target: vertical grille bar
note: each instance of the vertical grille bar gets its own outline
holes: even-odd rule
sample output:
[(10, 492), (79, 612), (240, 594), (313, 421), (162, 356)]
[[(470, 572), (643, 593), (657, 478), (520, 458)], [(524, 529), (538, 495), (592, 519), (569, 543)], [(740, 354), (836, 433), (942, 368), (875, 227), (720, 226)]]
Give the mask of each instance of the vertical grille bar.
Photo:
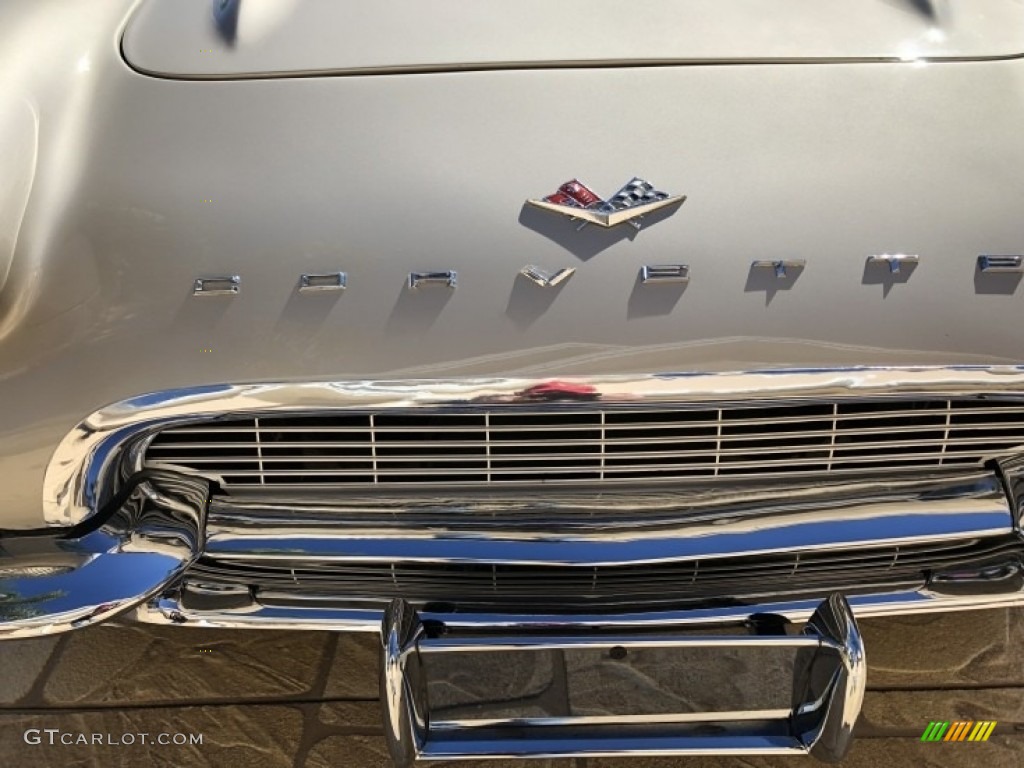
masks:
[(257, 455), (259, 475), (259, 480), (261, 485), (265, 485), (265, 474), (263, 462), (263, 455), (262, 444), (259, 421), (259, 417), (254, 417), (255, 440), (256, 444)]
[(714, 476), (718, 476), (720, 471), (723, 421), (723, 410), (718, 408), (717, 415), (716, 436), (715, 453)]
[(947, 444), (948, 444), (951, 424), (952, 407), (952, 401), (948, 400), (944, 402), (946, 409), (945, 428), (939, 459), (939, 465), (942, 466), (944, 462)]
[(489, 484), (492, 480), (492, 465), (491, 461), (492, 445), (490, 429), (490, 411), (484, 412), (485, 436), (485, 447), (486, 459), (487, 481)]
[(602, 410), (600, 414), (600, 480), (605, 480), (606, 456), (606, 412)]
[(835, 450), (838, 427), (838, 403), (834, 403), (833, 406), (830, 444), (829, 449), (827, 469), (826, 471), (831, 472)]
[(376, 484), (379, 482), (379, 476), (377, 462), (377, 444), (375, 420), (375, 416), (372, 412), (369, 417), (370, 444), (372, 465), (373, 483)]

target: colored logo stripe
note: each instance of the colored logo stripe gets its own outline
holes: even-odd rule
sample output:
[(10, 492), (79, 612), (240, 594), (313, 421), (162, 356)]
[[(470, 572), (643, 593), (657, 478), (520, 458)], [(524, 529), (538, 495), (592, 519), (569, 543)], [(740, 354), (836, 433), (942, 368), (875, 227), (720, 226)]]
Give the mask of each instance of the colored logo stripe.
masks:
[(995, 721), (980, 721), (975, 727), (968, 738), (969, 741), (987, 741), (995, 727), (996, 723)]
[(973, 721), (954, 721), (944, 740), (945, 741), (963, 741), (966, 736), (969, 729), (973, 724)]
[(936, 742), (943, 741), (952, 742), (973, 741), (988, 741), (998, 721), (933, 721), (928, 724), (921, 737), (921, 742)]

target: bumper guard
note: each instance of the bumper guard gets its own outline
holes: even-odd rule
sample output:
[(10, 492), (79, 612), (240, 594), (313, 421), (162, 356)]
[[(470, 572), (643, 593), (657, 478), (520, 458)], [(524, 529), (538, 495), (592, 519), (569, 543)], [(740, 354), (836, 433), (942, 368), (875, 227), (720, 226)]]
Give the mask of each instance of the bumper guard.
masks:
[[(866, 669), (864, 646), (849, 605), (844, 597), (835, 593), (819, 605), (800, 635), (692, 636), (617, 629), (615, 634), (504, 634), (501, 626), (460, 636), (438, 621), (423, 622), (406, 601), (394, 600), (384, 612), (380, 685), (386, 738), (394, 762), (402, 768), (420, 760), (621, 756), (671, 756), (713, 754), (809, 754), (825, 762), (839, 762), (848, 750), (865, 691)], [(431, 711), (425, 660), (433, 654), (458, 653), (512, 654), (543, 650), (588, 649), (701, 648), (748, 650), (772, 647), (795, 653), (791, 708), (787, 711), (764, 710), (648, 716), (597, 717), (571, 714), (564, 717), (439, 720)]]

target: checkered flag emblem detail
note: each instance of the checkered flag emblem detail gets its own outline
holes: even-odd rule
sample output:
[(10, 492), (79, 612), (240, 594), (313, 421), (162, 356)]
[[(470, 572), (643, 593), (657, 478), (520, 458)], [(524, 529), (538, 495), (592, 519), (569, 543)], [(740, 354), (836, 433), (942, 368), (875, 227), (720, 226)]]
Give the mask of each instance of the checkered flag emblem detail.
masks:
[(544, 198), (545, 201), (572, 207), (590, 208), (596, 210), (616, 211), (665, 199), (669, 194), (658, 190), (648, 181), (635, 177), (607, 200), (603, 200), (579, 181), (574, 179), (560, 186), (557, 192)]
[[(608, 199), (603, 199), (578, 179), (572, 179), (559, 186), (555, 192), (540, 199), (528, 200), (528, 203), (565, 215), (580, 222), (579, 229), (591, 222), (607, 228), (623, 222), (640, 230), (640, 220), (646, 214), (669, 205), (680, 204), (687, 199), (682, 195), (671, 195), (655, 188), (652, 183), (635, 176)], [(629, 215), (635, 209), (637, 214)]]
[(668, 197), (667, 193), (655, 189), (652, 184), (638, 177), (634, 178), (606, 202), (614, 209), (619, 210), (664, 199)]

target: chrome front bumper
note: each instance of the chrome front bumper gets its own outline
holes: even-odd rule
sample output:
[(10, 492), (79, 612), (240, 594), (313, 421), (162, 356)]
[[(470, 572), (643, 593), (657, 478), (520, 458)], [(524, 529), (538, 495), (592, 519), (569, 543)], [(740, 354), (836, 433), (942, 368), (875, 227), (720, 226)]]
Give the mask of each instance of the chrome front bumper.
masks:
[[(865, 655), (854, 617), (1024, 604), (1024, 545), (1019, 532), (1021, 485), (1019, 466), (952, 477), (830, 489), (826, 501), (821, 488), (751, 505), (737, 497), (705, 517), (683, 504), (659, 506), (646, 525), (624, 525), (610, 510), (593, 507), (584, 520), (563, 509), (542, 528), (472, 525), (473, 511), (440, 527), (445, 510), (414, 510), (436, 527), (370, 524), (354, 515), (343, 525), (310, 509), (293, 509), (289, 520), (278, 507), (213, 499), (206, 481), (167, 472), (149, 472), (144, 481), (129, 487), (87, 528), (0, 538), (0, 637), (13, 638), (53, 633), (97, 623), (121, 613), (136, 620), (177, 625), (369, 631), (381, 634), (381, 682), (386, 738), (397, 766), (421, 760), (619, 755), (808, 754), (825, 761), (838, 761), (848, 749), (865, 687)], [(317, 590), (256, 589), (244, 576), (267, 566), (330, 568), (350, 563), (482, 562), (589, 570), (685, 558), (709, 564), (735, 555), (763, 557), (790, 550), (839, 557), (881, 543), (905, 547), (952, 541), (995, 542), (975, 558), (960, 559), (913, 582), (894, 577), (843, 585), (844, 597), (817, 584), (789, 595), (753, 583), (740, 594), (694, 595), (618, 608), (568, 601), (561, 611), (525, 610), (478, 598), (461, 600), (456, 579), (447, 604), (342, 594), (326, 579)], [(559, 711), (482, 717), (444, 711), (431, 693), (431, 659), (464, 654), (506, 662), (522, 655), (587, 651), (620, 656), (654, 650), (684, 652), (703, 650), (747, 660), (768, 649), (790, 654), (792, 669), (788, 705), (593, 714), (567, 703)], [(202, 561), (242, 565), (241, 576), (218, 581), (201, 568)], [(807, 621), (801, 633), (791, 623)]]
[(157, 595), (180, 578), (204, 548), (205, 514), (209, 498), (209, 485), (203, 480), (164, 473), (147, 473), (145, 480), (160, 479), (160, 494), (156, 494), (143, 482), (133, 483), (116, 496), (108, 510), (82, 526), (58, 532), (7, 533), (0, 536), (0, 639), (52, 634), (100, 623)]
[[(707, 512), (705, 496), (667, 506), (662, 496), (628, 523), (594, 502), (581, 517), (564, 508), (572, 498), (542, 508), (547, 522), (512, 528), (501, 515), (530, 515), (528, 501), (503, 512), (500, 504), (460, 502), (461, 518), (450, 503), (434, 510), (393, 508), (386, 518), (363, 506), (369, 516), (347, 515), (346, 508), (295, 507), (213, 500), (206, 480), (157, 470), (114, 500), (109, 510), (75, 529), (0, 536), (0, 639), (49, 634), (96, 623), (133, 608), (132, 618), (145, 622), (226, 627), (266, 627), (377, 632), (391, 598), (409, 599), (423, 615), (451, 626), (497, 625), (525, 627), (555, 623), (578, 627), (629, 625), (681, 626), (711, 622), (742, 622), (752, 613), (774, 613), (796, 621), (807, 619), (827, 594), (842, 591), (858, 616), (1024, 605), (1024, 543), (1020, 531), (1024, 477), (1018, 462), (997, 472), (981, 471), (951, 477), (806, 489), (773, 500), (739, 495)], [(449, 565), (494, 568), (544, 568), (554, 579), (550, 593), (558, 595), (557, 578), (639, 565), (654, 568), (692, 562), (692, 578), (667, 584), (658, 599), (594, 600), (567, 593), (553, 611), (551, 600), (509, 601), (465, 592), (456, 569), (438, 592), (414, 594), (391, 584), (396, 567)], [(791, 587), (768, 581), (715, 583), (703, 591), (694, 587), (703, 568), (793, 554), (828, 566), (882, 545), (898, 553), (913, 553), (915, 547), (963, 545), (954, 559), (915, 567), (913, 578), (899, 568), (899, 559), (866, 575), (855, 569), (833, 581), (794, 579)], [(364, 591), (331, 580), (336, 568), (383, 567), (388, 589)], [(301, 570), (315, 577), (304, 583), (296, 576)], [(260, 580), (272, 571), (277, 581)]]
[[(32, 532), (0, 532), (0, 638), (20, 638), (81, 628), (119, 615), (136, 621), (201, 627), (307, 629), (380, 633), (385, 727), (392, 755), (400, 766), (418, 759), (644, 754), (807, 753), (827, 761), (845, 754), (864, 690), (864, 653), (854, 617), (1024, 605), (1024, 458), (977, 466), (852, 477), (825, 476), (758, 482), (592, 484), (396, 492), (382, 487), (365, 494), (214, 491), (209, 480), (171, 468), (142, 470), (117, 491), (110, 472), (138, 454), (138, 438), (165, 425), (217, 416), (228, 396), (245, 412), (354, 406), (407, 407), (422, 398), (416, 386), (379, 385), (341, 389), (320, 385), (194, 391), (129, 401), (101, 412), (70, 435), (55, 455), (46, 495), (49, 522), (75, 526)], [(748, 659), (769, 648), (792, 655), (786, 706), (691, 708), (681, 713), (626, 711), (595, 715), (567, 704), (555, 712), (475, 716), (450, 712), (431, 691), (431, 665), (449, 656), (508, 659), (539, 654), (685, 652), (701, 649)], [(807, 397), (811, 391), (929, 391), (936, 372), (861, 372), (766, 374), (742, 379), (653, 377), (641, 384), (606, 383), (631, 398), (719, 397), (733, 385), (745, 396), (772, 386)], [(1016, 394), (1024, 388), (1024, 372), (948, 371), (941, 391), (1005, 385)], [(504, 388), (479, 386), (435, 395), (441, 401), (457, 396), (509, 397)]]

